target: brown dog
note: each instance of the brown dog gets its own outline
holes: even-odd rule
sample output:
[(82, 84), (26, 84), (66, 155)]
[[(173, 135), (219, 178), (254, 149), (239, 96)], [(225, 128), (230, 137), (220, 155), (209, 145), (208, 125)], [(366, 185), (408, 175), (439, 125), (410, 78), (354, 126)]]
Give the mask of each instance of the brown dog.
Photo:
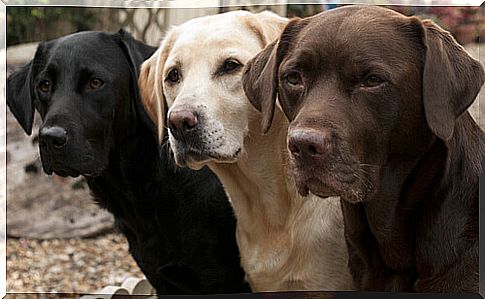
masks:
[(291, 123), (288, 133), (288, 147), (292, 157), (290, 162), (299, 191), (303, 196), (310, 191), (322, 197), (333, 195), (341, 196), (345, 222), (345, 231), (350, 257), (349, 263), (357, 288), (361, 290), (439, 292), (478, 292), (478, 187), (485, 147), (484, 134), (466, 111), (477, 95), (485, 77), (483, 67), (466, 53), (449, 34), (430, 21), (422, 21), (414, 17), (407, 17), (387, 9), (370, 6), (351, 6), (328, 11), (310, 18), (292, 20), (286, 27), (279, 40), (269, 45), (247, 65), (243, 79), (245, 91), (254, 106), (264, 113), (264, 128), (270, 127), (277, 94), (284, 111)]

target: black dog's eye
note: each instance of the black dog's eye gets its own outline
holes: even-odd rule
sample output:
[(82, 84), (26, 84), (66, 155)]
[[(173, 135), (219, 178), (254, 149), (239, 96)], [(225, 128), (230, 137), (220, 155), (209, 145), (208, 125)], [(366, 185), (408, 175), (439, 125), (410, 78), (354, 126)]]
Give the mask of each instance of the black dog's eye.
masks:
[(284, 76), (284, 81), (291, 86), (301, 85), (302, 84), (302, 80), (300, 74), (296, 72), (292, 72)]
[(241, 65), (237, 60), (231, 59), (229, 59), (224, 62), (222, 71), (226, 73), (232, 72), (233, 71), (241, 67)]
[(178, 69), (173, 69), (168, 73), (167, 80), (173, 83), (175, 83), (179, 82), (180, 78)]
[(94, 90), (100, 88), (104, 83), (103, 81), (97, 78), (93, 78), (89, 81), (88, 88)]
[(361, 87), (375, 87), (383, 83), (385, 81), (380, 78), (374, 75), (369, 75), (371, 76), (367, 76), (362, 83)]
[(41, 92), (46, 93), (50, 91), (50, 87), (51, 87), (50, 81), (46, 80), (39, 82), (38, 88)]

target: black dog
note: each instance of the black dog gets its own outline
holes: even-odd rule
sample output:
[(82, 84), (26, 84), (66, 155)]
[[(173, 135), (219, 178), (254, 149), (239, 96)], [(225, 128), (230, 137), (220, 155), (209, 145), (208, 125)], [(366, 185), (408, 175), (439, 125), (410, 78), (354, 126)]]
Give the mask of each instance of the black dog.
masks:
[(381, 291), (454, 292), (478, 292), (478, 190), (485, 150), (485, 135), (466, 110), (475, 99), (485, 79), (483, 67), (466, 53), (449, 34), (431, 22), (407, 17), (387, 9), (369, 6), (351, 6), (328, 11), (310, 18), (291, 20), (278, 41), (269, 46), (247, 65), (244, 80), (245, 90), (253, 104), (265, 114), (265, 126), (270, 125), (277, 95), (284, 111), (291, 123), (288, 133), (288, 147), (291, 154), (290, 164), (300, 193), (304, 195), (310, 191), (322, 197), (333, 195), (341, 195), (350, 260), (349, 264), (357, 289)]
[(235, 219), (230, 205), (220, 182), (207, 168), (197, 171), (176, 168), (167, 143), (159, 150), (156, 133), (139, 102), (137, 82), (139, 65), (156, 50), (135, 40), (127, 33), (121, 30), (114, 34), (99, 32), (82, 32), (40, 44), (32, 61), (7, 79), (7, 104), (27, 134), (31, 134), (34, 108), (38, 110), (43, 120), (39, 134), (40, 150), (44, 171), (49, 174), (53, 172), (63, 176), (84, 175), (97, 202), (114, 215), (117, 227), (127, 237), (131, 254), (159, 294), (200, 294), (245, 292), (250, 290), (244, 282), (244, 273), (240, 266), (239, 253), (235, 238)]

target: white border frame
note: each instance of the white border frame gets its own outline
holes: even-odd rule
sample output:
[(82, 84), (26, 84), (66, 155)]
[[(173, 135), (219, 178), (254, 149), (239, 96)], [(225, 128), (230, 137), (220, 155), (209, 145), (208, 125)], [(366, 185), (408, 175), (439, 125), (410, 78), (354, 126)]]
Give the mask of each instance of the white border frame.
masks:
[(480, 6), (485, 0), (341, 0), (300, 0), (296, 1), (290, 0), (237, 0), (236, 5), (230, 0), (113, 0), (0, 0), (0, 164), (0, 282), (0, 299), (6, 295), (6, 178), (6, 71), (6, 10), (7, 6), (70, 6), (83, 7), (144, 8), (148, 7), (165, 8), (196, 8), (217, 7), (240, 6), (271, 5), (304, 4), (363, 4), (386, 5), (427, 6)]

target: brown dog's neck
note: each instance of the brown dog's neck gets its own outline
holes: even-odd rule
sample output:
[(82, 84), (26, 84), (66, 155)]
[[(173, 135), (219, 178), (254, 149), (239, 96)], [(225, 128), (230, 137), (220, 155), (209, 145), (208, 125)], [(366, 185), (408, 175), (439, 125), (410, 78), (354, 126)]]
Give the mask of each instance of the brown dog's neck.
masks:
[[(425, 263), (433, 257), (427, 257), (425, 253), (419, 253), (419, 248), (415, 248), (412, 240), (424, 235), (428, 246), (439, 246), (441, 240), (447, 238), (439, 233), (458, 233), (455, 228), (462, 224), (447, 222), (431, 222), (439, 215), (445, 220), (448, 216), (440, 212), (442, 206), (454, 206), (453, 210), (460, 215), (478, 215), (478, 187), (479, 177), (482, 171), (482, 164), (485, 154), (485, 142), (484, 133), (466, 111), (456, 122), (454, 134), (450, 140), (446, 141), (434, 137), (430, 147), (423, 150), (422, 154), (414, 161), (392, 161), (383, 168), (379, 189), (375, 197), (370, 199), (364, 204), (366, 217), (370, 228), (378, 243), (380, 248), (382, 260), (388, 268), (401, 271), (405, 270), (414, 271), (415, 260), (419, 258)], [(471, 219), (462, 219), (466, 224), (466, 231), (476, 229), (475, 224)], [(456, 235), (453, 240), (457, 240), (463, 236)], [(434, 232), (430, 236), (425, 232)], [(399, 259), (394, 258), (399, 255)]]
[[(484, 133), (476, 123), (468, 112), (464, 112), (456, 121), (453, 135), (450, 140), (444, 141), (430, 133), (427, 143), (417, 144), (413, 145), (413, 147), (422, 149), (409, 156), (404, 157), (400, 155), (391, 156), (383, 168), (382, 178), (389, 177), (392, 181), (380, 183), (380, 189), (385, 189), (392, 185), (396, 185), (396, 194), (391, 198), (405, 197), (406, 193), (414, 182), (421, 186), (426, 185), (426, 189), (451, 188), (447, 185), (449, 178), (453, 178), (453, 183), (460, 181), (466, 184), (471, 181), (477, 181), (482, 171), (482, 161), (485, 157), (485, 144)], [(373, 198), (366, 200), (369, 202), (373, 201)]]
[(478, 179), (482, 171), (482, 164), (485, 154), (485, 144), (484, 133), (476, 123), (468, 112), (465, 112), (456, 120), (453, 134), (450, 140), (444, 141), (434, 136), (430, 147), (424, 151), (413, 168), (411, 168), (401, 191), (401, 195), (406, 195), (406, 193), (415, 183), (420, 186), (427, 185), (426, 190), (433, 189), (433, 193), (428, 196), (434, 198), (439, 201), (444, 199), (445, 195), (452, 191), (454, 187), (452, 184), (460, 184), (471, 187), (478, 184)]
[(469, 112), (465, 112), (457, 119), (455, 127), (455, 132), (451, 140), (447, 143), (448, 155), (448, 177), (453, 175), (460, 174), (464, 175), (464, 181), (469, 181), (474, 180), (478, 182), (478, 178), (482, 172), (482, 163), (485, 157), (485, 134), (472, 117)]

